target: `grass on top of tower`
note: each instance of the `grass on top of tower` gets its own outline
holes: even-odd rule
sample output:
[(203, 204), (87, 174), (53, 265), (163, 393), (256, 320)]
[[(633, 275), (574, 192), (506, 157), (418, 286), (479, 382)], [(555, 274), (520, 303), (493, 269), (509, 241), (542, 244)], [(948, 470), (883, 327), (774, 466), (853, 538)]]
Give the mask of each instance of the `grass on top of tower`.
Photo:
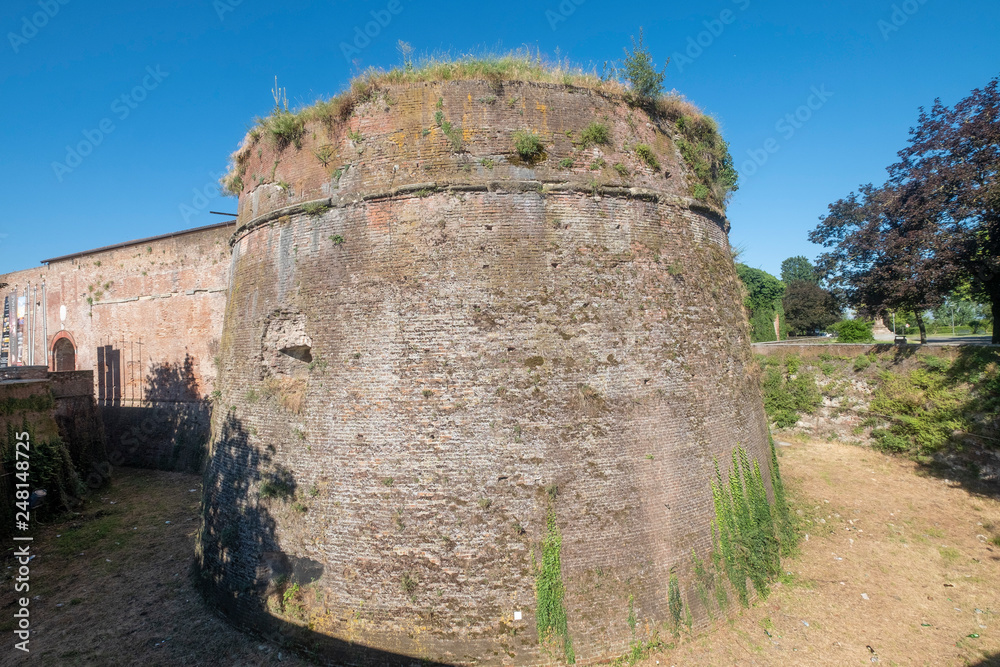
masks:
[[(596, 69), (586, 70), (563, 59), (549, 59), (537, 51), (522, 49), (504, 53), (467, 54), (453, 57), (449, 54), (436, 54), (392, 68), (370, 67), (354, 77), (346, 89), (329, 99), (322, 99), (294, 111), (276, 107), (271, 115), (258, 119), (238, 150), (231, 156), (232, 166), (221, 182), (228, 194), (239, 195), (245, 184), (246, 162), (253, 148), (263, 141), (269, 141), (280, 151), (292, 144), (299, 148), (307, 123), (320, 122), (331, 131), (349, 120), (359, 105), (381, 99), (387, 107), (393, 105), (392, 86), (416, 83), (458, 81), (485, 81), (498, 94), (505, 83), (541, 83), (588, 89), (613, 102), (643, 108), (651, 117), (675, 124), (679, 132), (678, 147), (696, 180), (692, 185), (701, 199), (711, 199), (721, 205), (737, 187), (737, 178), (726, 143), (719, 134), (716, 122), (675, 90), (661, 95), (659, 86), (650, 87), (634, 80), (636, 73), (625, 67), (610, 66), (600, 75)], [(608, 141), (606, 128), (592, 125), (583, 132), (582, 143), (597, 145)], [(451, 140), (456, 151), (460, 149), (460, 135), (439, 119), (439, 124)], [(520, 98), (511, 97), (511, 104)]]

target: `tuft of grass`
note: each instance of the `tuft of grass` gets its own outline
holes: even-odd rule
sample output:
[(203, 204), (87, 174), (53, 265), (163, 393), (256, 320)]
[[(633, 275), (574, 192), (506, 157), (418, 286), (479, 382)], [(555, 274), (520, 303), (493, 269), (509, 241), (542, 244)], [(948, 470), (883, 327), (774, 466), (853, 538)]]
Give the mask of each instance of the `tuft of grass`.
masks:
[(590, 163), (589, 168), (592, 171), (598, 171), (604, 169), (607, 165), (606, 161), (602, 158), (598, 158)]
[(495, 161), (491, 158), (482, 158), (479, 163), (484, 167), (491, 170), (495, 167)]
[(258, 119), (258, 123), (265, 134), (269, 137), (277, 149), (283, 149), (293, 143), (296, 148), (301, 148), (301, 139), (305, 131), (305, 124), (304, 119), (301, 115), (281, 110), (275, 110), (272, 114), (262, 119)]
[(854, 360), (853, 368), (855, 372), (861, 372), (867, 369), (871, 364), (872, 360), (870, 356), (865, 354), (859, 356)]
[(610, 130), (607, 125), (594, 121), (589, 124), (581, 133), (579, 143), (584, 148), (597, 145), (605, 145), (609, 144), (611, 139)]
[(266, 477), (261, 483), (258, 491), (260, 498), (271, 498), (286, 499), (294, 496), (294, 483), (289, 480), (285, 475), (277, 474)]
[(655, 154), (650, 146), (645, 144), (635, 144), (634, 149), (637, 156), (652, 169), (657, 172), (660, 168), (660, 165)]
[(558, 166), (562, 169), (567, 170), (572, 168), (574, 164), (574, 160), (571, 158), (565, 158), (559, 161)]
[(529, 130), (519, 130), (514, 132), (513, 139), (515, 150), (522, 159), (528, 162), (532, 162), (538, 159), (543, 153), (543, 146), (541, 141), (537, 134)]
[(342, 245), (345, 241), (344, 237), (340, 235), (333, 235), (329, 237), (331, 242), (335, 245)]
[(614, 170), (618, 173), (620, 177), (624, 179), (629, 177), (630, 173), (626, 167), (621, 163), (615, 163), (613, 166)]
[(303, 205), (303, 209), (306, 214), (312, 217), (317, 217), (327, 212), (331, 208), (327, 204), (320, 202), (311, 202)]
[(330, 146), (322, 146), (314, 151), (315, 157), (326, 167), (332, 160), (334, 156), (334, 152)]

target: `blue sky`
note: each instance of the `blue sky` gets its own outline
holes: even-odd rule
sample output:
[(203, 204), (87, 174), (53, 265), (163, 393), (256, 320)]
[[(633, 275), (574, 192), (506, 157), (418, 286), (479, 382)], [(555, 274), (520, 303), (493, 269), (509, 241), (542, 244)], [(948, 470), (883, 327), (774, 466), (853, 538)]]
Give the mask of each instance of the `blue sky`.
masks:
[[(419, 52), (465, 52), (528, 45), (590, 67), (621, 56), (629, 37), (645, 27), (646, 42), (658, 63), (673, 56), (665, 82), (718, 118), (741, 173), (741, 187), (729, 206), (732, 244), (745, 247), (743, 262), (776, 274), (784, 257), (801, 254), (814, 258), (821, 250), (806, 239), (829, 204), (867, 181), (881, 181), (921, 107), (940, 97), (949, 105), (1000, 73), (1000, 4), (962, 0), (768, 2), (764, 0), (721, 0), (679, 3), (606, 3), (595, 0), (483, 3), (413, 0), (277, 3), (254, 0), (175, 0), (169, 3), (134, 1), (40, 0), (4, 3), (0, 13), (0, 81), (6, 100), (0, 126), (0, 178), (5, 196), (0, 221), (0, 273), (32, 266), (44, 258), (224, 220), (208, 211), (236, 211), (235, 199), (219, 196), (216, 181), (252, 119), (271, 110), (273, 78), (276, 74), (294, 106), (339, 92), (357, 69), (340, 47), (377, 14), (389, 21), (354, 58), (364, 67), (398, 64), (397, 40), (409, 41)], [(68, 155), (67, 147), (93, 145), (88, 155)]]

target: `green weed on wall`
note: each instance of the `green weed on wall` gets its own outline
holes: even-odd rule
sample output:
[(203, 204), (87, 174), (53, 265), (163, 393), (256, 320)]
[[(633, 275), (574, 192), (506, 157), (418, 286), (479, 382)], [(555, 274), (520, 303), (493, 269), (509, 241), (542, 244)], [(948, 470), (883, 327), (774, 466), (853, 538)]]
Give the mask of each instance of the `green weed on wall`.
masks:
[(758, 463), (750, 457), (741, 445), (735, 449), (728, 479), (724, 479), (716, 462), (716, 480), (711, 484), (716, 516), (713, 528), (718, 546), (718, 560), (743, 606), (749, 606), (748, 578), (761, 598), (769, 595), (769, 581), (780, 573), (780, 556), (794, 549), (796, 538), (787, 507), (783, 485), (778, 470), (773, 440), (771, 440), (770, 475), (774, 498), (773, 504), (768, 501), (767, 492)]
[(561, 641), (564, 655), (568, 664), (575, 664), (575, 658), (571, 638), (568, 632), (566, 611), (563, 600), (565, 592), (561, 572), (561, 549), (562, 539), (556, 521), (554, 509), (550, 507), (547, 520), (547, 530), (542, 543), (542, 561), (536, 575), (536, 595), (537, 599), (536, 622), (539, 638), (542, 643)]

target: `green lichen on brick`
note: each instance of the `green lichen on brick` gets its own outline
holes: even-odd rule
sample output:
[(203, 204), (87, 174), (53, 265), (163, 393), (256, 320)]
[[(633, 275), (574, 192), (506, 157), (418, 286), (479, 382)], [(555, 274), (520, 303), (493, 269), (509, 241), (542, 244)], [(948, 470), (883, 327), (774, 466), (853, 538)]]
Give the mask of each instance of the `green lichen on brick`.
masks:
[(561, 549), (562, 539), (556, 522), (555, 509), (550, 507), (547, 520), (547, 530), (542, 542), (542, 562), (536, 573), (536, 595), (537, 599), (536, 622), (539, 638), (543, 644), (550, 641), (557, 642), (561, 640), (564, 655), (568, 664), (575, 664), (575, 658), (571, 638), (568, 632), (566, 611), (563, 600), (565, 592), (561, 570)]

